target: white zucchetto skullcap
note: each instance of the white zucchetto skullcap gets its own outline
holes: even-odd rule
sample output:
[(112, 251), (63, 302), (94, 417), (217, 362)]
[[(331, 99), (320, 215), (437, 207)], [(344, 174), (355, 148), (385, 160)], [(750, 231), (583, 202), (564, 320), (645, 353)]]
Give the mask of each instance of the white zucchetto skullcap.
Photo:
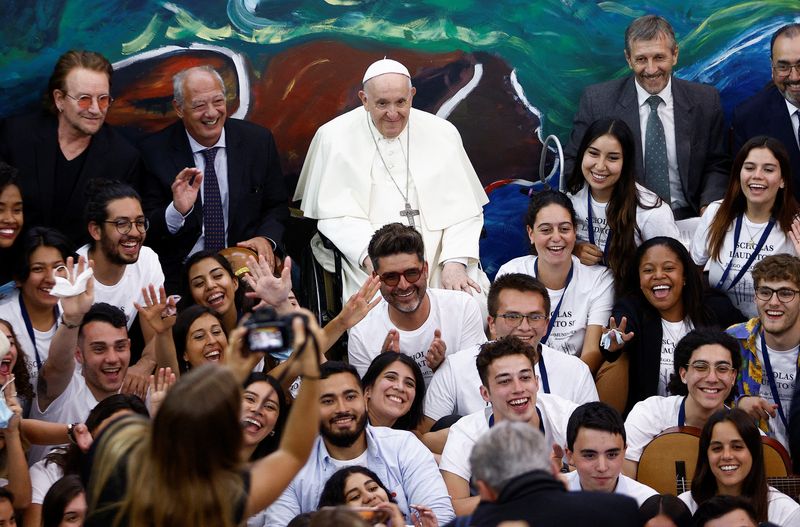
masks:
[(384, 59), (379, 60), (371, 64), (366, 71), (362, 80), (362, 84), (375, 77), (389, 73), (394, 73), (403, 75), (411, 79), (410, 74), (407, 68), (399, 62), (392, 59), (388, 59), (384, 57)]

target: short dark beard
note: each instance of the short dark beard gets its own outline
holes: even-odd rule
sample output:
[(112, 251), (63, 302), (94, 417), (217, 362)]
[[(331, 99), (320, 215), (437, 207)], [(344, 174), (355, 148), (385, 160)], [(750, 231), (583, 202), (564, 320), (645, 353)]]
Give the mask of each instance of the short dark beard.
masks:
[(324, 440), (339, 448), (347, 448), (353, 445), (361, 436), (364, 432), (367, 421), (367, 412), (365, 411), (357, 421), (355, 431), (349, 432), (333, 433), (328, 423), (323, 423), (320, 428), (320, 432)]

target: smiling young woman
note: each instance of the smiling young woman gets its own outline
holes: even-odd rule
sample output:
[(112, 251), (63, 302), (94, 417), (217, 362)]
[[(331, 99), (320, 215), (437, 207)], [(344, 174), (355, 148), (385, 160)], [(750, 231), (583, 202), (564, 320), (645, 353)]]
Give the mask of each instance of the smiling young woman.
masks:
[(656, 194), (635, 182), (635, 144), (632, 131), (623, 121), (611, 119), (601, 119), (592, 123), (587, 130), (577, 152), (575, 166), (567, 181), (567, 189), (577, 214), (577, 235), (579, 242), (575, 251), (583, 263), (607, 265), (614, 275), (617, 290), (625, 281), (627, 259), (643, 241), (656, 236), (680, 237), (669, 204), (664, 203)]
[(725, 292), (737, 308), (749, 319), (757, 316), (754, 300), (754, 286), (750, 270), (756, 260), (772, 254), (788, 253), (797, 256), (800, 240), (792, 231), (796, 228), (800, 234), (800, 220), (794, 219), (799, 209), (793, 194), (790, 161), (785, 148), (778, 140), (760, 135), (746, 142), (734, 160), (727, 190), (723, 199), (709, 204), (702, 217), (691, 245), (692, 258), (699, 267), (708, 264), (709, 282), (712, 286)]
[(638, 402), (654, 395), (666, 396), (670, 376), (673, 372), (674, 349), (678, 341), (694, 328), (707, 327), (725, 328), (738, 321), (737, 314), (726, 296), (712, 292), (704, 293), (700, 274), (683, 244), (674, 238), (656, 236), (640, 245), (631, 261), (623, 296), (615, 303), (612, 314), (614, 323), (629, 338), (621, 344), (612, 338), (608, 349), (601, 350), (607, 361), (614, 364), (623, 354), (627, 361), (627, 379), (616, 368), (610, 378), (603, 378), (608, 370), (604, 368), (598, 378), (597, 386), (602, 400), (611, 402), (626, 413)]
[(584, 265), (573, 253), (575, 247), (577, 218), (572, 202), (565, 194), (555, 191), (544, 191), (534, 195), (530, 202), (525, 221), (533, 255), (516, 258), (502, 265), (497, 273), (497, 277), (513, 273), (522, 273), (535, 277), (546, 286), (551, 308), (545, 334), (540, 335), (542, 343), (560, 351), (580, 357), (594, 373), (602, 362), (599, 347), (599, 340), (612, 309), (614, 294), (614, 284), (612, 274), (605, 267)]
[(723, 409), (712, 415), (705, 424), (701, 433), (696, 467), (690, 491), (681, 494), (679, 498), (685, 502), (693, 513), (705, 502), (716, 495), (745, 496), (751, 500), (759, 522), (769, 521), (777, 525), (800, 525), (800, 506), (793, 500), (767, 484), (761, 436), (751, 417), (743, 411), (736, 409)]

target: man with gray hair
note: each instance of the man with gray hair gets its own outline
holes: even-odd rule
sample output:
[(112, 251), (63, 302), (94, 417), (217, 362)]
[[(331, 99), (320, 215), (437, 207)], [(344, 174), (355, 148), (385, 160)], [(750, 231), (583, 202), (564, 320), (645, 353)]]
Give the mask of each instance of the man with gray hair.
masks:
[(469, 457), (473, 476), (482, 501), (469, 519), (458, 518), (449, 525), (494, 526), (504, 521), (524, 520), (533, 526), (544, 525), (558, 525), (562, 527), (594, 525), (612, 525), (619, 527), (640, 525), (636, 502), (630, 497), (614, 494), (579, 492), (567, 492), (565, 485), (557, 476), (559, 465), (551, 461), (551, 450), (543, 434), (529, 423), (505, 421), (497, 424), (477, 441)]
[(636, 18), (626, 30), (624, 55), (633, 75), (589, 86), (584, 91), (574, 121), (569, 143), (565, 151), (565, 173), (570, 174), (576, 164), (580, 168), (581, 160), (576, 160), (575, 155), (589, 125), (599, 118), (613, 118), (623, 120), (633, 132), (636, 144), (635, 172), (639, 182), (657, 194), (672, 207), (676, 219), (699, 216), (710, 202), (722, 198), (727, 185), (729, 164), (723, 141), (723, 116), (719, 94), (713, 87), (672, 77), (672, 69), (677, 63), (679, 50), (673, 29), (667, 20), (654, 14)]
[[(458, 130), (447, 120), (411, 107), (416, 90), (412, 85), (410, 71), (402, 64), (392, 59), (381, 59), (369, 66), (362, 80), (361, 105), (323, 125), (316, 133), (305, 160), (294, 198), (302, 201), (301, 208), (306, 217), (317, 219), (319, 232), (331, 240), (344, 257), (342, 264), (344, 300), (356, 291), (374, 269), (366, 251), (375, 230), (389, 223), (400, 222), (415, 227), (423, 237), (425, 249), (424, 260), (429, 263), (429, 286), (485, 295), (490, 283), (479, 267), (479, 238), (483, 225), (482, 207), (488, 200), (463, 146)], [(329, 270), (334, 271), (331, 255), (321, 245), (318, 236), (311, 241), (315, 257)]]
[(219, 73), (209, 66), (199, 66), (180, 71), (173, 79), (174, 98), (173, 107), (180, 120), (143, 140), (140, 147), (145, 167), (145, 174), (140, 188), (145, 212), (150, 222), (149, 241), (160, 257), (168, 291), (175, 291), (182, 263), (190, 255), (201, 250), (217, 251), (231, 245), (250, 247), (274, 266), (276, 252), (280, 246), (288, 213), (288, 197), (273, 136), (269, 130), (255, 124), (227, 117), (228, 102), (224, 82)]

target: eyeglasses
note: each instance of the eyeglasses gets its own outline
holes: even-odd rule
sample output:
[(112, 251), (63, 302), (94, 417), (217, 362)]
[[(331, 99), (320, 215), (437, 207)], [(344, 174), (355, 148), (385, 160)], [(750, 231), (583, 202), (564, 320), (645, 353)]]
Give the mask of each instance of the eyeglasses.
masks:
[[(708, 361), (698, 360), (689, 364), (689, 367), (694, 369), (698, 373), (702, 375), (708, 375), (712, 366)], [(724, 362), (718, 362), (713, 365), (713, 367), (717, 375), (724, 376), (735, 370), (730, 363)]]
[(105, 110), (110, 106), (114, 99), (110, 95), (106, 94), (100, 95), (96, 97), (86, 94), (79, 95), (77, 98), (68, 93), (64, 92), (67, 97), (76, 101), (79, 108), (86, 110), (92, 106), (92, 102), (96, 99), (98, 108), (101, 110)]
[(762, 301), (771, 301), (773, 294), (777, 294), (778, 300), (782, 303), (786, 303), (791, 302), (800, 291), (787, 288), (773, 289), (766, 286), (760, 286), (755, 289), (755, 296)]
[(418, 281), (422, 275), (424, 268), (424, 267), (407, 269), (401, 273), (395, 272), (389, 272), (378, 275), (383, 283), (389, 286), (396, 286), (400, 281), (401, 275), (410, 285)]
[(128, 219), (108, 220), (104, 221), (104, 223), (113, 224), (119, 234), (125, 235), (131, 232), (133, 224), (135, 226), (139, 233), (145, 233), (149, 228), (149, 220), (146, 218), (140, 218), (132, 221)]
[(772, 66), (774, 70), (778, 73), (783, 76), (789, 76), (793, 69), (797, 69), (798, 74), (800, 74), (800, 62), (792, 64), (784, 63), (779, 63)]
[(535, 313), (526, 315), (519, 313), (512, 313), (498, 314), (496, 318), (502, 318), (511, 326), (516, 327), (520, 325), (523, 319), (527, 319), (529, 325), (533, 325), (536, 323), (541, 322), (547, 319), (546, 315), (539, 313)]

